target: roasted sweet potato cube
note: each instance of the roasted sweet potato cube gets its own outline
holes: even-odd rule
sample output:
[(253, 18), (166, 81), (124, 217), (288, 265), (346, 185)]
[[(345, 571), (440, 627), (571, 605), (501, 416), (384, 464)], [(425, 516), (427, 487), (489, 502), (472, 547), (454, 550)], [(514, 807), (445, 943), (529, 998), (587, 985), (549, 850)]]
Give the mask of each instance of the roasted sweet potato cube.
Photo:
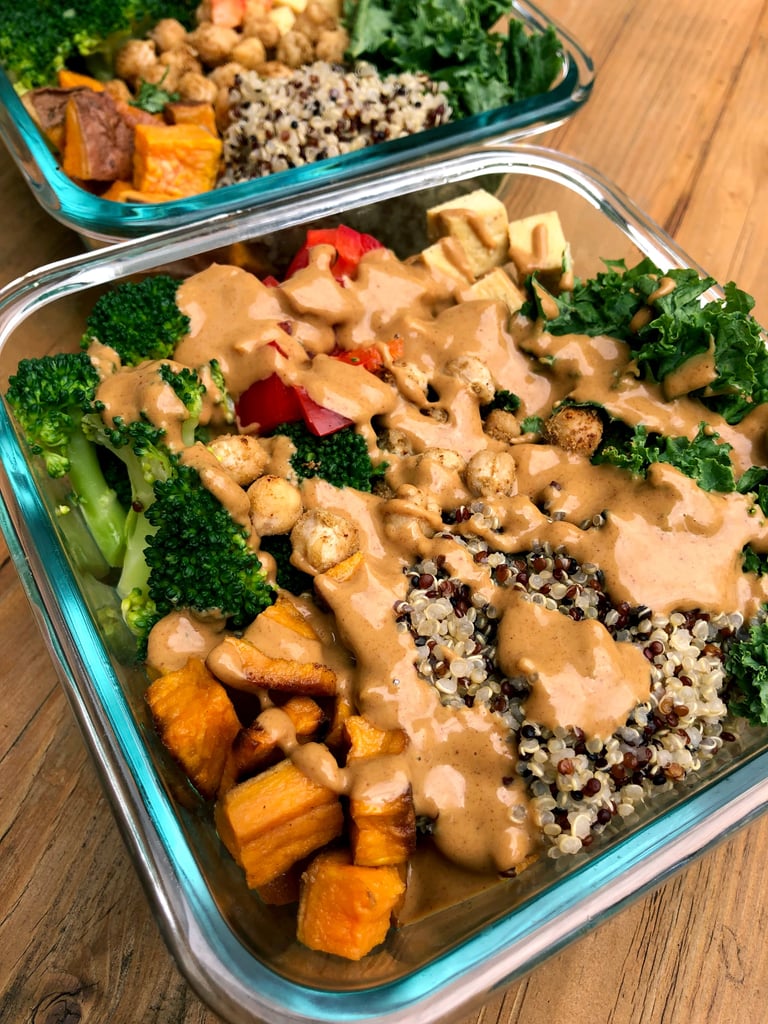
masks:
[(108, 182), (130, 178), (132, 173), (133, 133), (121, 116), (112, 97), (107, 92), (96, 92), (88, 88), (73, 90), (66, 104), (62, 168), (68, 176), (76, 179)]
[(298, 902), (300, 894), (300, 886), (302, 871), (300, 865), (296, 864), (287, 871), (279, 875), (271, 881), (257, 887), (256, 890), (263, 903), (272, 906), (283, 906)]
[(317, 632), (293, 603), (282, 595), (278, 595), (274, 603), (260, 613), (260, 618), (265, 618), (296, 633), (309, 640), (318, 640)]
[(346, 729), (346, 723), (354, 713), (354, 706), (349, 696), (344, 693), (339, 693), (336, 697), (331, 722), (325, 741), (330, 748), (338, 752), (349, 747), (349, 739)]
[(357, 758), (399, 754), (403, 752), (407, 743), (407, 737), (404, 731), (398, 729), (394, 730), (383, 730), (374, 725), (362, 716), (356, 715), (346, 719), (344, 726), (350, 745), (347, 761)]
[[(232, 746), (222, 777), (219, 790), (220, 797), (241, 779), (266, 767), (282, 755), (274, 732), (264, 728), (258, 718), (249, 726), (240, 730)], [(287, 715), (298, 739), (307, 739), (317, 734), (326, 719), (323, 709), (310, 697), (295, 696), (274, 711)]]
[(167, 193), (179, 197), (190, 196), (211, 190), (216, 182), (223, 143), (202, 126), (193, 124), (168, 125), (164, 124), (137, 124), (135, 130), (135, 145), (133, 169), (133, 180), (137, 189), (151, 193)]
[(230, 667), (230, 671), (222, 679), (235, 688), (248, 692), (267, 690), (318, 697), (333, 696), (336, 691), (336, 676), (332, 669), (319, 663), (303, 662), (269, 656), (248, 640), (228, 635), (215, 651), (217, 658), (215, 668), (220, 664)]
[(163, 117), (168, 124), (196, 124), (205, 128), (215, 136), (219, 134), (216, 122), (215, 112), (212, 104), (204, 101), (175, 101), (164, 104)]
[(240, 723), (231, 701), (223, 686), (212, 675), (200, 659), (190, 659), (184, 668), (161, 676), (151, 684), (145, 695), (159, 734), (164, 744), (183, 768), (190, 780), (204, 797), (211, 799), (216, 795), (231, 746), (240, 728)]
[(416, 819), (410, 785), (407, 790), (396, 796), (382, 800), (374, 797), (351, 798), (350, 803), (350, 838), (354, 863), (369, 866), (398, 865), (406, 863), (416, 846)]
[(230, 790), (217, 803), (215, 811), (216, 824), (220, 837), (232, 856), (245, 872), (248, 885), (253, 888), (265, 885), (290, 869), (295, 863), (340, 835), (344, 826), (344, 816), (339, 798), (332, 790), (313, 781), (289, 760), (284, 760), (256, 776), (241, 783)]
[(384, 940), (389, 929), (392, 912), (397, 906), (405, 890), (405, 882), (396, 867), (369, 867), (353, 864), (349, 853), (346, 849), (321, 852), (314, 858), (303, 876), (298, 913), (297, 938), (307, 947), (353, 960), (360, 960)]

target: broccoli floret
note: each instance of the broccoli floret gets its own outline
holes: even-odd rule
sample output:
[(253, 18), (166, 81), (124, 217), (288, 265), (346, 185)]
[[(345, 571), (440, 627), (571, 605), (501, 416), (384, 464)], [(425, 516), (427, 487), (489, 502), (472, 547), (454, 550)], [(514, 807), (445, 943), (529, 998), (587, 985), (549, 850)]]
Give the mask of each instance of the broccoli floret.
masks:
[(261, 538), (260, 549), (272, 556), (275, 561), (276, 571), (276, 581), (278, 586), (296, 595), (313, 592), (313, 577), (291, 565), (290, 559), (293, 549), (289, 536), (285, 534), (279, 535), (266, 535)]
[(96, 413), (96, 392), (99, 382), (98, 373), (85, 353), (66, 353), (21, 361), (9, 382), (7, 398), (32, 452), (42, 458), (50, 477), (59, 478), (68, 475), (72, 491), (72, 501), (80, 510), (107, 564), (114, 567), (122, 564), (126, 513), (113, 488), (107, 483), (94, 445), (83, 431), (84, 418)]
[[(145, 514), (155, 499), (155, 484), (169, 478), (175, 471), (171, 453), (165, 443), (165, 430), (145, 420), (126, 422), (120, 417), (116, 417), (112, 426), (107, 425), (99, 414), (85, 416), (83, 423), (86, 436), (121, 461), (130, 486), (130, 501), (125, 526), (125, 550), (120, 577), (115, 588), (124, 603), (123, 612), (129, 626), (140, 638), (145, 632), (145, 619), (152, 619), (154, 606), (147, 611), (143, 606), (149, 601), (148, 588), (149, 568), (145, 559), (146, 540), (154, 532)], [(187, 417), (182, 426), (182, 443), (187, 446), (193, 444), (195, 431), (202, 408), (205, 388), (196, 373), (188, 367), (177, 368), (167, 363), (158, 363), (156, 372), (159, 378), (173, 390), (186, 406)], [(129, 369), (122, 372), (137, 372)]]
[(196, 470), (173, 457), (174, 471), (168, 479), (155, 484), (155, 499), (146, 512), (146, 518), (155, 531), (147, 538), (146, 561), (149, 568), (148, 596), (154, 602), (156, 618), (161, 617), (176, 609), (187, 608), (201, 613), (214, 611), (225, 616), (231, 629), (243, 628), (274, 601), (275, 594), (254, 551), (248, 546), (248, 532), (232, 518), (228, 511), (203, 484)]
[(300, 479), (319, 477), (340, 488), (349, 487), (370, 493), (374, 479), (382, 476), (387, 468), (385, 462), (375, 467), (371, 461), (365, 439), (351, 426), (343, 428), (330, 435), (319, 437), (312, 434), (302, 422), (278, 425), (274, 432), (289, 437), (296, 449), (290, 460), (292, 468)]
[(177, 307), (176, 298), (179, 282), (168, 275), (162, 274), (145, 278), (138, 282), (122, 282), (98, 299), (86, 322), (86, 329), (80, 345), (86, 350), (94, 340), (108, 346), (116, 351), (123, 365), (137, 365), (144, 361), (170, 358), (179, 342), (189, 330), (190, 319)]
[(32, 11), (27, 0), (4, 0), (0, 7), (0, 59), (20, 92), (36, 87), (55, 84), (57, 71), (69, 64), (76, 65), (86, 60), (85, 70), (112, 78), (112, 57), (118, 46), (131, 35), (141, 35), (162, 17), (177, 17), (187, 28), (192, 27), (196, 2), (192, 0), (152, 0), (146, 3), (135, 0), (71, 0), (64, 4), (54, 0), (37, 0)]

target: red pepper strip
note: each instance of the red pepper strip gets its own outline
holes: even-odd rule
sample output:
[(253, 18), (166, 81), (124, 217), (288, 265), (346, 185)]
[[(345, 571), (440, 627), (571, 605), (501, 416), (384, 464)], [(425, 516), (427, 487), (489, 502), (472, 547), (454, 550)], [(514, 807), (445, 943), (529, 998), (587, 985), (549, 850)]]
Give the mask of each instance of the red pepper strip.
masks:
[(236, 411), (239, 422), (244, 426), (258, 425), (260, 433), (267, 434), (280, 424), (303, 419), (303, 410), (296, 393), (296, 389), (284, 383), (277, 374), (273, 373), (269, 377), (255, 382), (246, 389), (236, 403)]
[(338, 282), (345, 277), (354, 278), (360, 259), (367, 252), (377, 248), (383, 248), (383, 244), (370, 234), (362, 233), (341, 224), (336, 228), (308, 230), (305, 243), (298, 251), (291, 262), (285, 275), (286, 279), (309, 264), (309, 250), (316, 245), (325, 244), (333, 246), (336, 250), (336, 256), (331, 268), (333, 275)]
[(354, 421), (331, 409), (321, 406), (312, 399), (304, 388), (298, 387), (295, 390), (297, 400), (300, 404), (305, 424), (310, 432), (316, 436), (322, 437), (332, 434), (345, 427), (352, 425)]
[[(334, 358), (350, 365), (358, 365), (375, 374), (384, 369), (385, 365), (380, 346), (375, 345), (351, 350), (340, 350), (333, 353)], [(403, 343), (401, 338), (394, 338), (386, 344), (392, 359), (402, 358), (403, 353)]]

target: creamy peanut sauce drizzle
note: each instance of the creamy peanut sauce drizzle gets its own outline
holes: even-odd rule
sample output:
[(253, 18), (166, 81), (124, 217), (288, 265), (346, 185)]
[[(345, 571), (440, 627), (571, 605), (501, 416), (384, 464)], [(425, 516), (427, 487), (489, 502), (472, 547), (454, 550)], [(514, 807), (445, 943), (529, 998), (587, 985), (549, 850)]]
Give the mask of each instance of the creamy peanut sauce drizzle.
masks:
[[(504, 304), (493, 299), (460, 301), (463, 286), (413, 260), (403, 263), (385, 249), (364, 256), (356, 279), (341, 287), (330, 274), (331, 250), (321, 245), (310, 251), (310, 265), (280, 287), (267, 287), (243, 269), (215, 264), (182, 283), (177, 300), (192, 321), (189, 334), (176, 351), (177, 362), (200, 368), (216, 357), (235, 398), (255, 380), (276, 372), (286, 383), (305, 387), (314, 400), (351, 418), (367, 440), (374, 462), (387, 460), (390, 498), (337, 490), (318, 478), (301, 483), (304, 509), (328, 508), (356, 524), (364, 559), (347, 578), (320, 573), (313, 582), (326, 612), (310, 600), (291, 599), (310, 628), (298, 633), (262, 615), (244, 633), (267, 655), (328, 665), (357, 710), (382, 729), (404, 729), (409, 741), (403, 754), (341, 768), (321, 743), (299, 744), (286, 716), (264, 697), (259, 721), (306, 773), (343, 794), (413, 791), (416, 813), (436, 818), (435, 844), (452, 862), (476, 871), (508, 871), (536, 852), (536, 830), (528, 820), (526, 792), (515, 774), (516, 753), (498, 719), (482, 706), (449, 710), (416, 671), (412, 637), (397, 628), (392, 605), (405, 593), (404, 567), (442, 555), (447, 568), (492, 602), (499, 612), (498, 661), (506, 673), (524, 673), (533, 683), (526, 714), (550, 727), (579, 727), (589, 736), (608, 737), (649, 694), (650, 670), (637, 648), (615, 642), (597, 621), (576, 622), (493, 585), (486, 568), (475, 563), (458, 541), (433, 535), (443, 529), (440, 512), (474, 500), (459, 470), (419, 455), (429, 448), (447, 448), (466, 459), (481, 449), (512, 450), (518, 472), (515, 492), (486, 500), (502, 526), (486, 538), (497, 551), (522, 552), (546, 542), (602, 569), (611, 598), (666, 613), (676, 609), (740, 610), (750, 617), (768, 597), (768, 581), (743, 573), (740, 553), (745, 542), (768, 551), (768, 526), (747, 495), (706, 493), (671, 466), (654, 464), (644, 480), (523, 437), (510, 447), (484, 433), (477, 397), (446, 368), (458, 356), (475, 355), (488, 366), (496, 386), (521, 396), (520, 416), (546, 416), (564, 395), (600, 402), (614, 416), (669, 434), (695, 436), (704, 408), (685, 396), (666, 398), (657, 386), (637, 379), (625, 344), (610, 338), (556, 337), (521, 317), (511, 319)], [(156, 672), (180, 668), (191, 655), (206, 657), (213, 674), (237, 688), (245, 676), (235, 647), (223, 643), (222, 624), (178, 612), (158, 623), (150, 637), (149, 664)], [(166, 396), (142, 385), (140, 373), (111, 373), (108, 355), (100, 354), (105, 377), (99, 397), (112, 409), (140, 410), (179, 440)], [(712, 414), (707, 421), (732, 446), (736, 470), (765, 462), (766, 410), (757, 410), (736, 430)], [(404, 358), (390, 365), (391, 383), (330, 357), (332, 351), (387, 343), (396, 336), (403, 340)], [(248, 521), (243, 489), (232, 483), (200, 444), (183, 454), (239, 522)], [(403, 431), (415, 454), (400, 456), (376, 448), (376, 433), (385, 427)], [(269, 442), (269, 472), (290, 477), (290, 445), (279, 438)], [(429, 394), (415, 387), (408, 367), (416, 367), (430, 382)], [(605, 518), (600, 528), (581, 528), (597, 514)], [(211, 403), (204, 416), (216, 425), (218, 408)]]

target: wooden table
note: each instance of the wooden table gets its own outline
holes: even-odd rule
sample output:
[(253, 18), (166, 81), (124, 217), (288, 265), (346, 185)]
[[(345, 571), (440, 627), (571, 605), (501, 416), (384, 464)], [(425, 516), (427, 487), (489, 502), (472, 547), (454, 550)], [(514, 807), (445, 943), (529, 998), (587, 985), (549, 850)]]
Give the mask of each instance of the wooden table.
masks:
[[(189, 989), (164, 947), (26, 603), (4, 544), (0, 546), (0, 1019), (8, 1024), (213, 1024), (217, 1020)], [(541, 140), (596, 165), (639, 203), (721, 282), (732, 278), (756, 297), (758, 318), (768, 320), (768, 287), (765, 264), (768, 239), (768, 6), (763, 0), (724, 4), (718, 0), (549, 0), (541, 5), (573, 30), (594, 58), (599, 72), (592, 99), (570, 122)], [(465, 1024), (572, 1024), (705, 1024), (766, 1020), (768, 1002), (768, 892), (763, 881), (768, 851), (768, 817), (747, 828), (682, 873), (564, 951), (466, 1019)], [(78, 239), (48, 218), (38, 207), (3, 151), (0, 155), (0, 279), (3, 283), (33, 266), (79, 251)]]

